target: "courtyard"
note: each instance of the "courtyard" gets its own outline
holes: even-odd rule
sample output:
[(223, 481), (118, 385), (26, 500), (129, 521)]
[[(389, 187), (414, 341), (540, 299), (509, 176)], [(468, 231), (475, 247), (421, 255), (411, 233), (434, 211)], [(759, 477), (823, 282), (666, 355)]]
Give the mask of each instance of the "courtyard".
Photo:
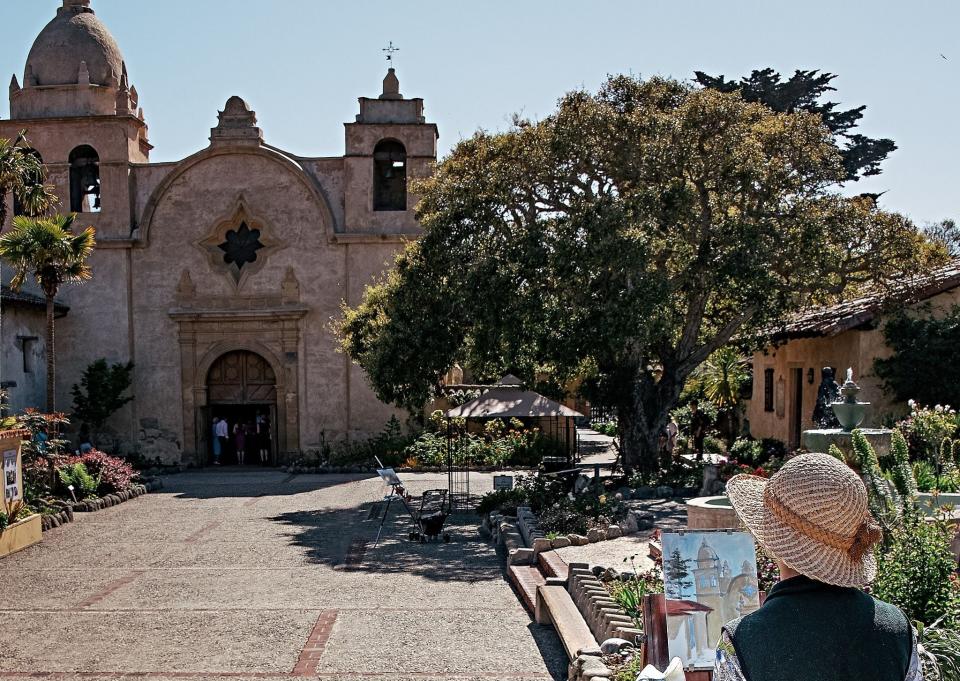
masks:
[[(534, 624), (504, 579), (496, 548), (479, 537), (474, 516), (454, 518), (451, 543), (415, 544), (407, 540), (408, 518), (392, 507), (380, 546), (373, 547), (380, 520), (368, 520), (371, 505), (385, 493), (380, 479), (360, 476), (292, 476), (280, 471), (190, 473), (165, 477), (163, 491), (79, 519), (74, 523), (47, 533), (42, 543), (0, 561), (0, 578), (4, 585), (4, 644), (0, 652), (0, 678), (293, 678), (466, 680), (564, 679), (567, 659), (552, 629)], [(434, 474), (404, 475), (412, 493), (445, 486), (446, 476)], [(478, 475), (474, 485), (492, 484)]]

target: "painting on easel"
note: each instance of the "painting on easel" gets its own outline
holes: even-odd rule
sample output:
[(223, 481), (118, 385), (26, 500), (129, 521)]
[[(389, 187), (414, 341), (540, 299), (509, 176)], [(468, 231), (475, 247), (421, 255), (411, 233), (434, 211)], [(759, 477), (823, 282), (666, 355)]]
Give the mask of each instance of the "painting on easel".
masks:
[(664, 580), (666, 597), (667, 633), (670, 657), (680, 657), (686, 668), (701, 669), (713, 668), (716, 648), (723, 624), (759, 609), (760, 604), (754, 540), (748, 533), (728, 531), (698, 532), (666, 533), (662, 534)]

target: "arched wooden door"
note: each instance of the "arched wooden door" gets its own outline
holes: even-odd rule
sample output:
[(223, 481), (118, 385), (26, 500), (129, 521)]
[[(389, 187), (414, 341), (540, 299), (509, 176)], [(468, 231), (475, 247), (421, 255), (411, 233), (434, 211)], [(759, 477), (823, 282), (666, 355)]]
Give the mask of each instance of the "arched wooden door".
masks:
[[(205, 460), (216, 461), (211, 432), (214, 417), (227, 422), (228, 436), (220, 440), (222, 459), (231, 464), (231, 457), (236, 457), (238, 463), (258, 465), (275, 465), (277, 448), (277, 381), (273, 367), (261, 356), (251, 351), (232, 351), (218, 358), (207, 373), (207, 405), (199, 411), (200, 427), (206, 438), (200, 440), (200, 452), (206, 452)], [(239, 424), (248, 427), (244, 451), (254, 455), (243, 458), (236, 456), (238, 450), (235, 427)]]
[(261, 356), (249, 351), (235, 351), (223, 355), (211, 366), (207, 381), (209, 404), (248, 405), (276, 405), (276, 376), (268, 362)]

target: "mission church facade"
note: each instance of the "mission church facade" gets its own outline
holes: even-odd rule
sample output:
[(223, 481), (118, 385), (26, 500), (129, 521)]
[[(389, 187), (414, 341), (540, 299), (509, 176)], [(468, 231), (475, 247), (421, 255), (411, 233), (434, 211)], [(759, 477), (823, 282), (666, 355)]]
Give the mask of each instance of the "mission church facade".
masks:
[(64, 0), (54, 19), (41, 31), (29, 54), (22, 81), (15, 76), (10, 85), (11, 120), (0, 120), (0, 138), (14, 139), (22, 129), (46, 167), (64, 212), (78, 212), (78, 225), (96, 227), (98, 246), (92, 258), (93, 279), (81, 286), (65, 286), (58, 301), (70, 309), (57, 324), (57, 405), (69, 410), (71, 388), (91, 361), (134, 362), (133, 401), (112, 418), (111, 427), (124, 447), (167, 463), (207, 464), (213, 416), (248, 422), (259, 416), (270, 419), (273, 461), (282, 463), (321, 442), (368, 435), (381, 429), (395, 411), (376, 400), (361, 370), (340, 353), (330, 326), (342, 303), (357, 304), (365, 287), (380, 275), (403, 243), (418, 236), (413, 198), (407, 195), (407, 179), (428, 174), (436, 159), (438, 128), (424, 119), (422, 100), (404, 98), (391, 68), (378, 98), (361, 98), (357, 121), (345, 124), (345, 154), (334, 158), (305, 158), (266, 143), (254, 112), (239, 96), (227, 101), (206, 148), (176, 163), (151, 163), (148, 126), (117, 43), (86, 0)]

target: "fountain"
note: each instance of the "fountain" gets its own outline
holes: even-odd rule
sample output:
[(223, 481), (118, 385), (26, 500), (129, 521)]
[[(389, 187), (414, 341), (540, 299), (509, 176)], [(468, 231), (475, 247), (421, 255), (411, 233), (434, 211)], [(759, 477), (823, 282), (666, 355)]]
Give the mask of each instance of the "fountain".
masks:
[[(833, 391), (821, 389), (819, 401), (832, 392), (841, 398), (826, 405), (819, 404), (815, 414), (820, 414), (819, 425), (824, 425), (830, 411), (838, 423), (839, 427), (813, 429), (802, 432), (801, 446), (809, 452), (827, 453), (831, 445), (835, 445), (849, 458), (852, 454), (852, 431), (859, 430), (874, 448), (879, 456), (884, 456), (890, 452), (892, 430), (887, 429), (861, 428), (869, 402), (861, 402), (856, 398), (862, 389), (853, 381), (853, 370), (848, 368), (844, 384)], [(824, 370), (825, 382), (829, 375)]]

